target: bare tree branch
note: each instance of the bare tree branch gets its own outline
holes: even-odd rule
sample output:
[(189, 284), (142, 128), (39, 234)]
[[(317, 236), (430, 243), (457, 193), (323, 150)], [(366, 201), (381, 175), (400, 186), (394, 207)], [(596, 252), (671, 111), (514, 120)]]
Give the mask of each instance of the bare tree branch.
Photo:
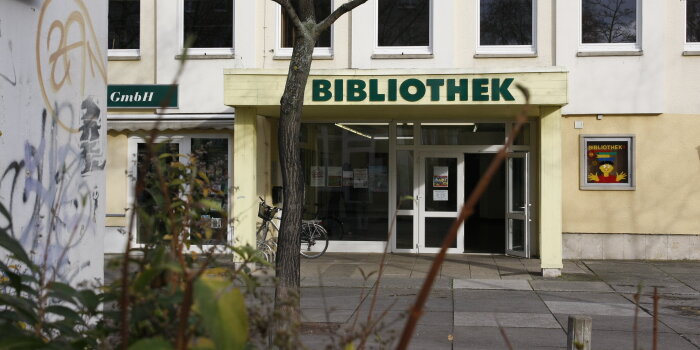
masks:
[(272, 0), (281, 6), (287, 13), (288, 17), (295, 27), (298, 33), (302, 35), (306, 35), (308, 31), (306, 29), (300, 19), (290, 0)]
[[(368, 0), (352, 0), (349, 2), (347, 2), (340, 6), (327, 17), (316, 26), (316, 33), (320, 34), (321, 33), (326, 30), (339, 18), (344, 14), (352, 10), (362, 4)], [(278, 1), (274, 0), (272, 1)], [(281, 0), (279, 1), (285, 1)]]

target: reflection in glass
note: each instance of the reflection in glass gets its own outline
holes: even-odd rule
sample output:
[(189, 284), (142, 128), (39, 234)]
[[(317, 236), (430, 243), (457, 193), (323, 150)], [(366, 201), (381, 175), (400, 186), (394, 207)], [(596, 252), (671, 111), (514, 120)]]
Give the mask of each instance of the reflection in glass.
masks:
[(519, 251), (524, 252), (525, 248), (524, 244), (525, 242), (525, 221), (520, 219), (509, 219), (510, 235), (510, 249), (514, 251)]
[(505, 123), (467, 123), (463, 124), (421, 124), (421, 136), (423, 145), (487, 145), (502, 144), (505, 139)]
[(108, 27), (108, 49), (139, 49), (140, 37), (140, 0), (109, 0)]
[[(193, 138), (191, 146), (192, 152), (197, 161), (198, 170), (204, 173), (209, 180), (209, 186), (213, 191), (207, 194), (206, 198), (219, 203), (222, 211), (214, 211), (202, 209), (198, 210), (197, 214), (201, 221), (200, 228), (207, 228), (212, 231), (198, 232), (191, 232), (192, 238), (195, 241), (201, 238), (203, 244), (225, 244), (227, 240), (227, 233), (228, 221), (226, 213), (228, 212), (227, 200), (228, 196), (228, 139), (221, 139)], [(195, 198), (200, 199), (204, 198), (203, 194), (195, 194)]]
[[(286, 11), (284, 9), (280, 9), (282, 13), (281, 40), (281, 48), (292, 48), (294, 43), (295, 34), (296, 36), (294, 25), (288, 18)], [(329, 16), (331, 12), (331, 0), (315, 0), (314, 5), (316, 20), (319, 22)], [(331, 29), (329, 29), (320, 34), (318, 41), (315, 43), (315, 47), (331, 47)]]
[[(444, 239), (448, 235), (450, 227), (455, 220), (454, 218), (425, 217), (425, 244), (426, 248), (440, 248)], [(456, 248), (456, 241), (455, 239), (449, 247)]]
[(691, 43), (695, 43), (700, 42), (700, 0), (686, 0), (686, 42)]
[(425, 158), (425, 211), (442, 212), (453, 212), (457, 211), (457, 191), (458, 187), (457, 180), (457, 158)]
[(398, 145), (413, 145), (414, 135), (412, 122), (407, 124), (398, 124), (396, 127), (396, 134), (397, 138), (396, 143)]
[(412, 249), (414, 244), (413, 241), (413, 216), (397, 216), (396, 221), (396, 249)]
[(523, 212), (525, 209), (525, 175), (525, 158), (510, 158), (509, 160), (511, 167), (511, 212)]
[(192, 47), (195, 48), (233, 48), (233, 0), (184, 0), (184, 39), (186, 40), (192, 36), (195, 38)]
[(412, 151), (397, 151), (396, 166), (397, 164), (397, 197), (396, 199), (398, 204), (397, 208), (400, 210), (409, 210), (413, 209), (413, 193), (414, 189), (413, 176), (413, 168), (414, 160)]
[(637, 10), (637, 0), (582, 0), (582, 43), (635, 43), (637, 40), (636, 30)]
[(342, 240), (367, 241), (383, 241), (387, 240), (388, 222), (388, 180), (388, 124), (357, 124), (353, 123), (321, 124), (310, 123), (302, 125), (302, 133), (306, 136), (301, 144), (301, 156), (304, 170), (305, 192), (305, 208), (309, 215), (323, 217), (330, 216), (342, 220), (345, 233)]
[(532, 31), (533, 27), (532, 22), (533, 15), (532, 4), (532, 0), (480, 0), (480, 45), (532, 45)]
[(379, 46), (430, 46), (430, 0), (378, 0), (378, 40)]
[[(177, 154), (179, 154), (179, 144), (175, 143), (165, 143), (155, 144), (152, 156), (150, 160), (148, 158), (148, 146), (144, 143), (139, 143), (137, 147), (137, 179), (143, 179), (145, 188), (140, 192), (136, 194), (137, 213), (139, 213), (137, 224), (137, 243), (154, 243), (158, 238), (163, 236), (168, 233), (166, 223), (158, 218), (154, 213), (162, 213), (167, 209), (158, 205), (158, 197), (162, 195), (156, 172), (155, 163), (159, 163), (166, 179), (168, 178), (167, 172), (170, 168), (169, 164), (178, 161)], [(174, 192), (169, 195), (176, 197), (178, 193)], [(168, 154), (171, 156), (159, 157), (164, 154)]]

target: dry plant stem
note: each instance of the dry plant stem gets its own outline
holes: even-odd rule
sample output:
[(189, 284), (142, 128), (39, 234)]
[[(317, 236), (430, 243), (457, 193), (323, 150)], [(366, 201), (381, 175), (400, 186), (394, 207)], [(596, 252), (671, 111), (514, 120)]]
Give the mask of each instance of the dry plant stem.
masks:
[(500, 333), (506, 344), (508, 350), (513, 350), (513, 347), (505, 331), (505, 330), (498, 320), (496, 318), (496, 322), (498, 326), (499, 330)]
[(633, 297), (633, 298), (635, 302), (635, 308), (633, 326), (633, 350), (637, 350), (638, 348), (637, 335), (638, 337), (638, 316), (639, 304), (641, 289), (641, 287), (638, 287), (638, 291), (637, 292)]
[(461, 210), (460, 214), (450, 227), (448, 235), (444, 239), (440, 251), (433, 261), (432, 265), (420, 291), (416, 301), (410, 311), (408, 320), (401, 336), (397, 349), (402, 350), (407, 349), (416, 326), (418, 319), (422, 316), (423, 308), (432, 288), (433, 283), (444, 260), (447, 250), (455, 240), (459, 228), (468, 217), (473, 214), (475, 206), (480, 198), (486, 190), (496, 172), (503, 162), (507, 155), (507, 150), (511, 146), (513, 141), (520, 131), (527, 118), (527, 110), (529, 106), (529, 94), (521, 85), (516, 86), (522, 91), (526, 99), (526, 103), (522, 110), (516, 117), (516, 124), (508, 138), (508, 140), (504, 146), (494, 157), (484, 174), (479, 180), (475, 188), (468, 198)]
[[(134, 203), (131, 208), (127, 233), (127, 240), (121, 268), (121, 284), (120, 307), (121, 311), (120, 320), (120, 327), (121, 349), (127, 350), (129, 343), (129, 327), (128, 323), (129, 305), (129, 290), (128, 267), (131, 248), (131, 242), (133, 238), (133, 231), (135, 224), (137, 203)], [(193, 41), (192, 37), (187, 39), (183, 49), (183, 58), (174, 78), (170, 88), (169, 88), (161, 105), (161, 109), (168, 106), (176, 91), (176, 84), (184, 70), (184, 67), (187, 60), (187, 52)], [(157, 130), (162, 121), (162, 116), (158, 116), (147, 141), (147, 159), (151, 159), (153, 154), (152, 146), (157, 136)], [(144, 191), (144, 179), (137, 176), (136, 180), (135, 189), (136, 196)], [(146, 169), (146, 161), (139, 168), (140, 172), (144, 173)]]
[(653, 350), (657, 350), (658, 338), (658, 308), (659, 300), (660, 298), (658, 294), (657, 287), (654, 287), (653, 302)]

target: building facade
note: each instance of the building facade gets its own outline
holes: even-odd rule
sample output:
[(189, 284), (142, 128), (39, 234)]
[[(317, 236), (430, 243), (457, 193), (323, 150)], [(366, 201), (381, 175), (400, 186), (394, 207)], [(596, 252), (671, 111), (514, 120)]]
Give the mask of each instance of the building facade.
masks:
[[(508, 151), (508, 160), (495, 177), (473, 216), (464, 224), (450, 253), (491, 253), (540, 258), (544, 275), (559, 275), (565, 258), (658, 259), (700, 259), (700, 136), (700, 100), (694, 98), (700, 71), (700, 1), (585, 0), (567, 1), (541, 0), (371, 0), (338, 20), (318, 41), (305, 98), (301, 145), (306, 190), (305, 206), (319, 215), (339, 218), (345, 230), (331, 233), (330, 251), (381, 252), (388, 243), (391, 252), (425, 253), (436, 252), (448, 228), (495, 152), (501, 148), (526, 102), (518, 84), (529, 90), (528, 123)], [(276, 139), (280, 97), (284, 87), (294, 32), (277, 4), (271, 1), (111, 0), (111, 13), (109, 77), (110, 85), (171, 84), (177, 79), (177, 105), (172, 108), (145, 108), (127, 104), (109, 109), (107, 225), (106, 252), (123, 246), (126, 210), (135, 199), (129, 188), (136, 175), (139, 145), (150, 128), (160, 128), (162, 139), (182, 153), (207, 150), (229, 197), (220, 199), (231, 215), (211, 222), (220, 230), (219, 240), (254, 244), (259, 194), (271, 200), (281, 182)], [(324, 14), (343, 4), (340, 0), (317, 1), (317, 14)], [(186, 42), (192, 43), (183, 67), (180, 58)], [(138, 43), (122, 43), (118, 37), (139, 37)]]

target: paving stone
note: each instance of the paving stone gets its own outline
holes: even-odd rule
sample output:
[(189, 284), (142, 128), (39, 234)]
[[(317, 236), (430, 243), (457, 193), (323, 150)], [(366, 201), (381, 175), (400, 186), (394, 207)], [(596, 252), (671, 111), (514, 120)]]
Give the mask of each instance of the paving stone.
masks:
[(534, 280), (529, 282), (534, 290), (549, 291), (582, 291), (605, 292), (611, 292), (614, 290), (604, 282), (586, 281), (568, 281), (546, 280)]
[(688, 334), (682, 334), (681, 336), (685, 338), (690, 342), (700, 349), (700, 335)]
[[(561, 329), (529, 328), (503, 328), (506, 336), (514, 349), (536, 350), (539, 349), (565, 349), (566, 345), (566, 333)], [(499, 328), (495, 327), (467, 327), (455, 326), (454, 337), (454, 349), (464, 349), (483, 350), (504, 349), (508, 348)]]
[(481, 312), (454, 312), (454, 326), (461, 326), (498, 327), (499, 325), (503, 327), (524, 328), (562, 328), (557, 321), (550, 313), (543, 314), (533, 313), (503, 313)]
[[(593, 330), (592, 335), (591, 348), (598, 350), (609, 350), (632, 349), (634, 342), (634, 333), (630, 332), (603, 330)], [(697, 348), (688, 341), (679, 335), (674, 333), (658, 333), (658, 349), (681, 350), (697, 350)], [(640, 333), (636, 334), (639, 349), (652, 349), (652, 332)]]
[(455, 279), (453, 282), (453, 288), (458, 289), (486, 289), (509, 290), (533, 290), (527, 280), (509, 280), (487, 279), (469, 279), (465, 280), (461, 279)]
[[(655, 286), (658, 290), (658, 294), (669, 294), (692, 295), (700, 295), (700, 292), (680, 282), (660, 282), (652, 281), (643, 283), (643, 291), (652, 291)], [(610, 283), (610, 286), (617, 292), (626, 294), (635, 293), (638, 291), (638, 284), (616, 283)]]
[(548, 313), (549, 310), (536, 293), (529, 291), (480, 290), (476, 290), (454, 289), (454, 311), (473, 312), (490, 312), (513, 313)]
[(345, 323), (353, 313), (353, 310), (327, 310), (314, 308), (312, 309), (308, 309), (302, 308), (302, 322), (322, 322)]
[[(633, 332), (635, 317), (616, 316), (586, 315), (592, 317), (592, 328), (594, 331), (601, 330), (611, 330)], [(653, 328), (653, 318), (649, 317), (637, 317), (637, 330), (640, 332), (652, 332)], [(554, 316), (564, 329), (568, 329), (568, 320), (569, 314), (555, 314)], [(661, 323), (657, 325), (659, 332), (670, 333), (675, 331)]]
[(545, 291), (538, 291), (537, 294), (545, 301), (558, 301), (579, 302), (602, 303), (619, 303), (623, 304), (631, 301), (626, 298), (616, 293), (598, 292), (567, 292)]
[[(558, 301), (544, 301), (553, 314), (563, 314), (574, 315), (578, 314), (583, 315), (618, 316), (635, 316), (635, 305), (631, 303), (600, 303), (580, 302)], [(642, 318), (651, 316), (642, 310), (638, 310), (638, 317)]]

